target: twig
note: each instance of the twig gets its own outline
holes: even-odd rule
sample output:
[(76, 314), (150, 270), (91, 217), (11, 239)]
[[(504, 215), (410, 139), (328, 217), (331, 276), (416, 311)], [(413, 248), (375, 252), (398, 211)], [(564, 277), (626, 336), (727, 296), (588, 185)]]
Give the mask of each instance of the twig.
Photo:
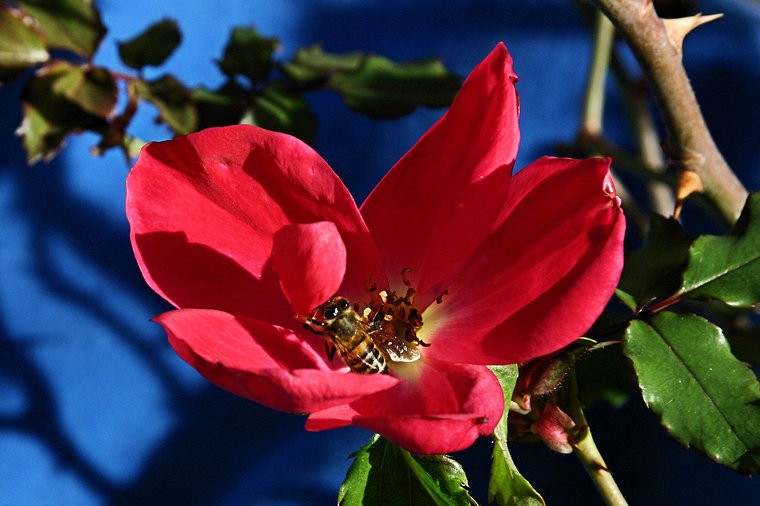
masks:
[(602, 132), (606, 77), (607, 76), (614, 38), (615, 28), (603, 13), (597, 11), (596, 20), (594, 50), (588, 79), (588, 83), (584, 100), (582, 124), (581, 123), (582, 135), (600, 136)]

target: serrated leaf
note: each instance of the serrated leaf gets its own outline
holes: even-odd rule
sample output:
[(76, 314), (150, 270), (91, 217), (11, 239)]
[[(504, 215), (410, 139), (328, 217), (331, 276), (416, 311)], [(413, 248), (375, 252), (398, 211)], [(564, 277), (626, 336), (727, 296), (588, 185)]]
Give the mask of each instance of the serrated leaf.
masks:
[(48, 48), (68, 49), (88, 59), (93, 55), (106, 31), (101, 21), (99, 13), (91, 0), (16, 0), (16, 3), (20, 6), (35, 19), (35, 24), (44, 35)]
[(339, 491), (338, 504), (345, 506), (359, 505), (363, 506), (408, 505), (469, 505), (474, 503), (467, 490), (467, 481), (462, 467), (450, 457), (441, 455), (431, 456), (423, 456), (412, 454), (379, 436), (375, 436), (369, 443), (353, 454), (354, 460)]
[(151, 25), (145, 30), (133, 38), (123, 42), (118, 42), (118, 50), (120, 58), (129, 67), (139, 70), (148, 65), (157, 66), (163, 63), (181, 43), (181, 34), (177, 23), (170, 19), (165, 19)]
[(626, 255), (623, 272), (620, 279), (618, 297), (632, 309), (639, 309), (656, 297), (671, 295), (677, 290), (681, 283), (681, 274), (688, 259), (688, 249), (691, 244), (691, 239), (676, 220), (653, 214), (650, 219), (650, 228), (643, 244), (639, 249)]
[(735, 307), (747, 307), (760, 303), (760, 192), (749, 196), (739, 219), (731, 231), (725, 236), (704, 235), (698, 238), (689, 252), (689, 262), (683, 276), (683, 282), (676, 295), (699, 299), (717, 299)]
[(518, 471), (515, 465), (507, 446), (508, 427), (507, 420), (509, 411), (508, 409), (518, 377), (518, 368), (516, 364), (507, 366), (489, 366), (499, 380), (505, 397), (505, 411), (494, 432), (495, 443), (492, 455), (492, 465), (489, 483), (488, 496), (489, 503), (495, 503), (501, 506), (543, 506), (545, 503), (542, 497)]
[(283, 69), (290, 78), (308, 87), (321, 85), (340, 93), (348, 106), (356, 111), (378, 118), (394, 118), (410, 113), (418, 106), (441, 107), (449, 105), (461, 85), (460, 79), (448, 70), (439, 60), (431, 59), (399, 64), (381, 56), (358, 53), (339, 55), (326, 53), (317, 45), (299, 51), (290, 63), (284, 64)]
[(165, 75), (153, 81), (133, 80), (130, 84), (130, 94), (152, 103), (159, 111), (158, 121), (166, 123), (175, 135), (183, 135), (195, 131), (198, 121), (197, 112), (191, 98), (191, 92), (173, 76)]
[(272, 83), (263, 89), (256, 97), (252, 106), (252, 113), (253, 124), (272, 130), (291, 134), (312, 145), (316, 137), (317, 120), (308, 103), (303, 97), (288, 92), (276, 83)]
[(50, 58), (40, 34), (30, 26), (29, 22), (25, 22), (25, 17), (23, 13), (6, 5), (0, 5), (0, 80), (13, 76), (24, 69), (45, 62)]
[(734, 357), (720, 328), (693, 314), (681, 315), (663, 311), (647, 322), (635, 319), (626, 330), (624, 350), (633, 363), (645, 403), (660, 417), (662, 423), (674, 438), (686, 446), (695, 448), (717, 462), (741, 472), (754, 473), (760, 471), (760, 390), (757, 379), (747, 365)]
[(262, 37), (253, 27), (236, 27), (231, 33), (222, 58), (217, 62), (222, 72), (229, 77), (240, 75), (247, 77), (253, 83), (261, 82), (267, 78), (273, 66), (272, 56), (279, 44), (276, 38)]
[[(29, 163), (34, 163), (42, 159), (50, 159), (56, 154), (67, 135), (87, 129), (97, 132), (106, 131), (107, 123), (100, 115), (95, 115), (83, 109), (81, 105), (71, 100), (71, 87), (60, 83), (79, 81), (90, 71), (86, 66), (74, 65), (64, 61), (57, 61), (40, 69), (28, 82), (22, 93), (23, 121), (17, 132), (22, 136)], [(93, 109), (99, 109), (99, 105), (93, 105)]]

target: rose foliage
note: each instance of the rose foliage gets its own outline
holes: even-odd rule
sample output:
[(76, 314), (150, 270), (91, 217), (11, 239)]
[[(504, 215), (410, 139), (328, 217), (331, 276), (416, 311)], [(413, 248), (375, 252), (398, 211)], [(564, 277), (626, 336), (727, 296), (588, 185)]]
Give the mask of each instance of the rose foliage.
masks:
[[(501, 43), (470, 75), (448, 111), (386, 175), (360, 207), (327, 163), (305, 143), (287, 135), (245, 125), (209, 129), (145, 147), (128, 178), (127, 211), (135, 257), (149, 286), (178, 309), (157, 316), (176, 352), (210, 381), (231, 392), (276, 409), (307, 414), (306, 429), (320, 430), (352, 425), (374, 431), (414, 453), (446, 453), (466, 448), (480, 435), (491, 434), (505, 407), (498, 381), (485, 365), (518, 363), (558, 350), (580, 337), (598, 317), (617, 284), (623, 261), (622, 245), (625, 221), (609, 175), (609, 159), (574, 160), (543, 157), (512, 176), (519, 139), (517, 80), (507, 48)], [(360, 312), (381, 294), (422, 317), (415, 328), (420, 359), (409, 362), (388, 361), (388, 374), (351, 373), (339, 355), (331, 356), (328, 337), (308, 330), (294, 317), (315, 315), (315, 309), (335, 295), (347, 298)]]

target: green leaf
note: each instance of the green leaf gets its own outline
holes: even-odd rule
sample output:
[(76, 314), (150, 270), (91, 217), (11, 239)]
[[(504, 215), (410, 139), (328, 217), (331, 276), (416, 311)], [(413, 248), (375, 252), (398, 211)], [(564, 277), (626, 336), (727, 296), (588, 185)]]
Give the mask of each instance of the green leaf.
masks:
[(181, 42), (181, 34), (177, 23), (170, 19), (165, 19), (151, 25), (144, 31), (135, 37), (127, 41), (118, 43), (118, 50), (121, 60), (129, 67), (139, 70), (148, 65), (156, 66), (160, 65), (168, 58)]
[(279, 45), (278, 39), (274, 38), (261, 37), (253, 27), (237, 27), (231, 33), (224, 51), (223, 58), (217, 62), (222, 72), (229, 77), (240, 75), (247, 77), (253, 84), (266, 80), (273, 66), (272, 55)]
[(101, 21), (99, 13), (91, 0), (16, 0), (16, 3), (34, 18), (36, 27), (42, 32), (49, 48), (68, 49), (88, 59), (93, 55), (106, 31)]
[(134, 96), (150, 102), (156, 106), (159, 112), (159, 121), (166, 123), (176, 135), (183, 135), (195, 131), (198, 121), (197, 112), (191, 98), (191, 92), (175, 78), (170, 75), (164, 75), (158, 79), (151, 81), (135, 80), (130, 83), (130, 94)]
[(24, 21), (24, 15), (20, 11), (3, 4), (0, 8), (0, 81), (14, 76), (24, 69), (45, 62), (50, 58), (40, 34)]
[(633, 296), (621, 289), (617, 288), (614, 293), (617, 298), (627, 307), (632, 311), (636, 312), (639, 306), (636, 300)]
[(298, 52), (291, 62), (284, 65), (283, 69), (290, 78), (307, 86), (322, 85), (339, 93), (350, 108), (373, 117), (382, 118), (395, 118), (412, 112), (417, 106), (440, 107), (450, 105), (461, 84), (460, 79), (446, 69), (439, 60), (431, 59), (399, 64), (381, 56), (357, 53), (339, 55), (325, 54), (318, 45)]
[(255, 98), (252, 108), (252, 123), (268, 129), (286, 133), (293, 135), (312, 145), (316, 137), (317, 123), (316, 117), (303, 97), (287, 92), (279, 83), (272, 83), (263, 89)]
[(704, 235), (698, 238), (689, 252), (689, 262), (683, 277), (683, 283), (676, 295), (699, 299), (717, 299), (735, 307), (748, 307), (760, 303), (760, 192), (749, 196), (739, 219), (731, 231), (725, 236)]
[(734, 357), (720, 328), (694, 314), (682, 315), (663, 311), (647, 322), (635, 319), (626, 330), (624, 350), (634, 364), (643, 397), (648, 406), (661, 418), (661, 422), (676, 439), (687, 447), (693, 447), (717, 462), (741, 472), (754, 473), (760, 471), (760, 390), (757, 379), (747, 365)]
[(285, 89), (280, 83), (274, 82), (254, 93), (234, 81), (230, 81), (214, 92), (201, 87), (193, 89), (193, 98), (198, 109), (200, 128), (241, 123), (253, 124), (272, 130), (291, 134), (309, 143), (313, 143), (316, 137), (317, 121), (307, 102), (302, 96), (294, 94)]
[(643, 244), (639, 249), (626, 255), (623, 272), (620, 279), (618, 296), (633, 310), (639, 309), (655, 298), (673, 294), (681, 284), (681, 275), (688, 259), (688, 249), (691, 244), (691, 239), (676, 220), (653, 214), (650, 219), (650, 228)]
[(97, 132), (104, 132), (108, 125), (100, 113), (114, 105), (103, 98), (104, 94), (96, 94), (91, 98), (79, 91), (90, 88), (100, 89), (98, 72), (88, 66), (74, 65), (64, 61), (57, 61), (40, 69), (28, 83), (22, 93), (23, 111), (24, 117), (19, 131), (26, 149), (29, 163), (52, 158), (57, 152), (67, 135), (87, 129)]
[(103, 68), (76, 66), (61, 75), (53, 84), (53, 92), (63, 97), (82, 108), (86, 112), (99, 117), (106, 118), (112, 113), (117, 99), (117, 90), (115, 81), (111, 73)]
[(439, 60), (429, 60), (397, 64), (383, 57), (369, 55), (357, 72), (348, 74), (336, 74), (329, 81), (329, 87), (339, 92), (350, 108), (374, 117), (383, 118), (392, 118), (402, 116), (411, 112), (419, 105), (430, 107), (441, 107), (450, 105), (460, 86), (460, 80), (448, 71)]
[(235, 81), (229, 81), (216, 90), (209, 90), (203, 87), (197, 87), (192, 90), (192, 97), (198, 112), (198, 129), (219, 126), (231, 125), (240, 123), (249, 107), (251, 100), (251, 91), (245, 88)]
[(494, 432), (495, 443), (492, 455), (493, 459), (488, 493), (489, 503), (495, 503), (501, 506), (507, 505), (514, 506), (541, 506), (545, 504), (542, 497), (518, 471), (512, 459), (507, 446), (508, 427), (507, 420), (509, 412), (508, 408), (518, 376), (518, 365), (489, 367), (499, 380), (505, 397), (505, 411)]
[(408, 505), (466, 505), (475, 504), (467, 490), (467, 480), (461, 465), (451, 458), (443, 455), (425, 456), (412, 454), (379, 436), (374, 436), (370, 442), (352, 455), (354, 460), (339, 491), (338, 504), (345, 506), (359, 505), (363, 506)]
[(291, 61), (284, 64), (283, 69), (289, 77), (305, 86), (315, 86), (318, 81), (326, 80), (329, 75), (337, 73), (352, 73), (358, 71), (365, 58), (364, 54), (357, 52), (341, 55), (325, 53), (318, 44), (310, 47), (299, 49)]

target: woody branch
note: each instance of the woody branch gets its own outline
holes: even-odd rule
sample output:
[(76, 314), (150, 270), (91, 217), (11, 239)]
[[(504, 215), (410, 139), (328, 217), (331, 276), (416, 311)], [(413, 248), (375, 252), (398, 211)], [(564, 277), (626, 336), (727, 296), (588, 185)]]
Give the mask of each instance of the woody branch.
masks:
[[(702, 23), (704, 18), (697, 17), (680, 20), (663, 20), (656, 13), (651, 0), (594, 0), (598, 7), (604, 12), (620, 31), (635, 54), (652, 87), (665, 121), (669, 137), (668, 153), (679, 169), (679, 199), (683, 198), (694, 190), (702, 190), (729, 222), (733, 223), (739, 215), (747, 196), (747, 191), (731, 169), (718, 149), (708, 129), (682, 63), (681, 42), (688, 31)], [(691, 185), (685, 184), (691, 178)]]

